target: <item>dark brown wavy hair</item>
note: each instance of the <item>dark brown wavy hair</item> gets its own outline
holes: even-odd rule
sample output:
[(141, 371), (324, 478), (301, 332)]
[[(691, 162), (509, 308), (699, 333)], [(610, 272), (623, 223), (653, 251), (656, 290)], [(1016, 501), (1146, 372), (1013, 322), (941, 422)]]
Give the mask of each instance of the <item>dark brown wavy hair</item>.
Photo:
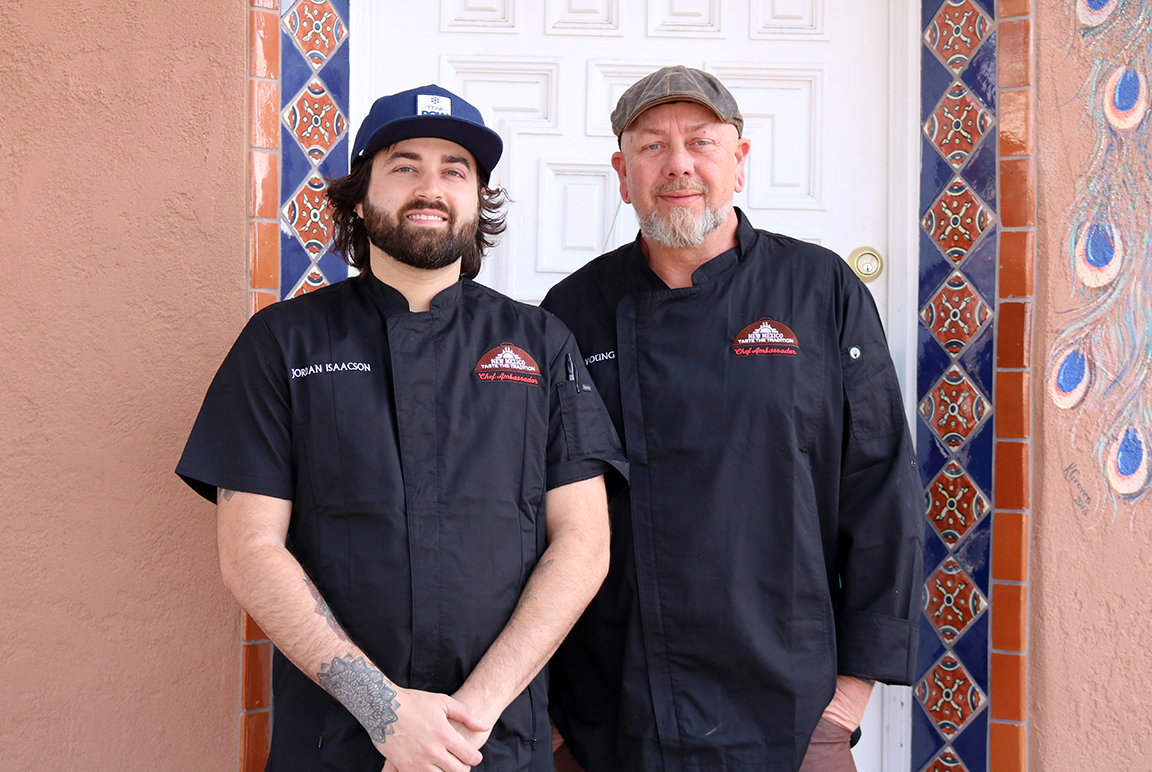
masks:
[[(357, 269), (364, 275), (369, 272), (370, 258), (369, 241), (364, 220), (356, 214), (355, 208), (367, 195), (371, 177), (371, 158), (355, 159), (349, 175), (328, 181), (327, 196), (333, 210), (334, 237), (331, 249), (351, 266)], [(461, 273), (464, 278), (472, 279), (479, 273), (484, 255), (496, 242), (494, 238), (506, 230), (506, 212), (501, 212), (501, 208), (509, 199), (504, 188), (488, 188), (489, 174), (481, 168), (478, 181), (479, 209), (476, 236), (471, 248), (462, 255)]]

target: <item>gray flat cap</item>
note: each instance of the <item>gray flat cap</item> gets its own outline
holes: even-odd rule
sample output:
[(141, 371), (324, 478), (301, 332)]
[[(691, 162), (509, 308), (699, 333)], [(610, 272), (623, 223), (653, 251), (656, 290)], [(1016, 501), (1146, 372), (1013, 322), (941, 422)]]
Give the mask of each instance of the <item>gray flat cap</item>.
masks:
[(708, 108), (723, 122), (733, 124), (741, 137), (744, 121), (734, 97), (714, 75), (700, 70), (677, 65), (663, 68), (646, 76), (634, 84), (621, 96), (611, 117), (612, 129), (618, 138), (635, 120), (645, 110), (658, 105), (673, 102), (692, 102)]

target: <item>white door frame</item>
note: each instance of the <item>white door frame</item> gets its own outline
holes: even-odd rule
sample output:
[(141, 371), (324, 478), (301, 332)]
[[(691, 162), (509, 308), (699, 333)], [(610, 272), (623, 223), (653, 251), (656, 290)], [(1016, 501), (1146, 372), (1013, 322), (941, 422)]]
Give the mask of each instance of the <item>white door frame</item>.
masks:
[[(918, 311), (918, 239), (920, 159), (920, 6), (903, 0), (888, 0), (889, 16), (889, 194), (888, 255), (884, 256), (888, 267), (879, 280), (887, 281), (887, 310), (884, 320), (888, 341), (902, 389), (905, 413), (910, 425), (914, 425), (916, 393), (916, 319)], [(379, 72), (387, 66), (382, 46), (357, 45), (356, 29), (376, 29), (378, 17), (394, 16), (395, 9), (373, 0), (351, 0), (349, 25), (350, 35), (350, 131), (353, 135), (375, 97), (363, 72)], [(910, 768), (912, 695), (910, 687), (882, 687), (872, 700), (879, 700), (881, 709), (882, 769), (886, 772), (905, 772)], [(895, 263), (901, 270), (892, 270)]]

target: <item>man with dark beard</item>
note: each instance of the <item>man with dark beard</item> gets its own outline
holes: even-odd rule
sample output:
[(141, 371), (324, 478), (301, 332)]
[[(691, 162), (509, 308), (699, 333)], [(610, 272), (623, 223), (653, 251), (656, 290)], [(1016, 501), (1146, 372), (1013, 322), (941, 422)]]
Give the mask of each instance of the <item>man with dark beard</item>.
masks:
[(543, 303), (572, 329), (628, 452), (631, 474), (628, 494), (612, 498), (612, 561), (608, 579), (553, 661), (553, 716), (577, 761), (590, 772), (795, 772), (841, 772), (854, 769), (848, 740), (866, 708), (873, 680), (909, 684), (915, 663), (923, 504), (894, 370), (870, 293), (835, 254), (793, 238), (756, 230), (733, 204), (733, 194), (743, 189), (749, 144), (735, 99), (714, 75), (671, 66), (644, 77), (622, 95), (611, 119), (621, 149), (612, 156), (623, 199), (637, 210), (641, 233), (634, 242), (593, 261), (551, 290)]
[(482, 770), (540, 772), (553, 769), (542, 668), (606, 574), (609, 541), (604, 474), (616, 480), (626, 469), (614, 431), (567, 329), (544, 311), (512, 301), (471, 281), (492, 236), (502, 231), (501, 193), (486, 186), (503, 146), (473, 106), (446, 90), (429, 86), (378, 99), (356, 136), (351, 172), (330, 186), (335, 228), (333, 246), (361, 275), (265, 309), (250, 320), (209, 389), (177, 472), (217, 507), (220, 559), (226, 585), (276, 645), (273, 681), (275, 708), (269, 770), (442, 771)]

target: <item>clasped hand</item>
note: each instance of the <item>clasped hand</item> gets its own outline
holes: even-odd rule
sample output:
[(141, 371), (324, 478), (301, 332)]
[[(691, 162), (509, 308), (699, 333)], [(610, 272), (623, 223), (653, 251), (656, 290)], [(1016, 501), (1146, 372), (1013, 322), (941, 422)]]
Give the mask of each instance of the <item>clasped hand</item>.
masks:
[(396, 699), (399, 704), (396, 711), (397, 718), (384, 743), (376, 743), (377, 750), (387, 758), (383, 772), (465, 772), (482, 761), (482, 754), (478, 751), (490, 734), (492, 726), (480, 718), (474, 710), (464, 703), (447, 695), (408, 689), (399, 689)]

